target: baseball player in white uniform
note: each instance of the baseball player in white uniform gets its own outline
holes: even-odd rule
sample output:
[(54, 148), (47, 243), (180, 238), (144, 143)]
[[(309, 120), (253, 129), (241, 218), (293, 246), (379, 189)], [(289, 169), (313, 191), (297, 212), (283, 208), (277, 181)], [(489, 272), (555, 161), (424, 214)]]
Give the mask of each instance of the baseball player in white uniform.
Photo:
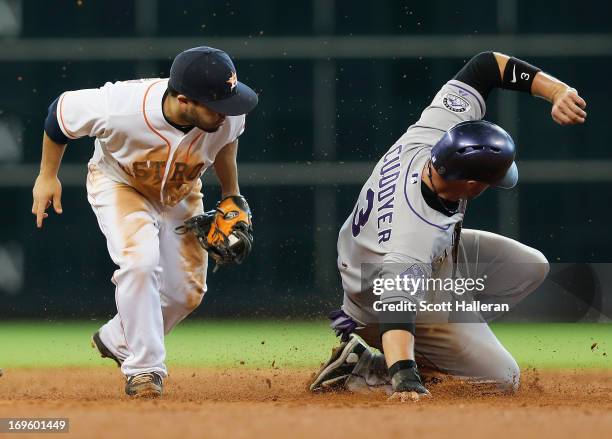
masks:
[(212, 165), (220, 182), (223, 200), (218, 206), (232, 204), (250, 225), (248, 207), (239, 192), (236, 158), (239, 137), (244, 131), (246, 114), (257, 105), (258, 98), (254, 91), (237, 80), (236, 70), (229, 56), (223, 51), (207, 47), (197, 47), (180, 53), (174, 60), (168, 79), (147, 79), (107, 83), (99, 88), (65, 92), (51, 104), (45, 124), (40, 173), (34, 185), (32, 211), (39, 229), (48, 215), (45, 211), (51, 204), (57, 214), (62, 213), (61, 186), (57, 174), (65, 147), (69, 140), (87, 136), (95, 138), (95, 149), (88, 166), (87, 193), (112, 259), (118, 267), (113, 276), (117, 314), (94, 334), (93, 343), (103, 356), (116, 360), (127, 379), (125, 391), (128, 395), (153, 397), (162, 395), (162, 381), (166, 375), (164, 336), (199, 305), (206, 290), (207, 253), (192, 233), (177, 233), (176, 228), (181, 226), (190, 218), (203, 214), (200, 176)]
[[(483, 52), (471, 59), (452, 80), (444, 84), (416, 123), (410, 127), (382, 157), (362, 189), (354, 209), (340, 230), (338, 241), (338, 262), (344, 293), (343, 309), (331, 313), (332, 327), (342, 342), (311, 382), (311, 391), (386, 387), (394, 400), (415, 400), (429, 393), (420, 377), (417, 367), (467, 380), (498, 390), (512, 391), (518, 388), (520, 371), (516, 361), (497, 339), (486, 322), (522, 299), (543, 281), (548, 271), (548, 262), (541, 252), (511, 239), (485, 231), (461, 230), (466, 204), (490, 186), (512, 188), (518, 181), (514, 142), (502, 128), (481, 120), (485, 115), (487, 95), (495, 87), (531, 93), (552, 103), (552, 119), (563, 126), (585, 122), (585, 102), (574, 89), (524, 61), (495, 52)], [(482, 282), (481, 288), (473, 290), (483, 308), (468, 310), (452, 308), (459, 302), (456, 285), (465, 285), (466, 279)], [(447, 291), (434, 282), (433, 290), (427, 290), (425, 280), (463, 280)], [(422, 303), (441, 304), (451, 302), (450, 309), (420, 307)]]

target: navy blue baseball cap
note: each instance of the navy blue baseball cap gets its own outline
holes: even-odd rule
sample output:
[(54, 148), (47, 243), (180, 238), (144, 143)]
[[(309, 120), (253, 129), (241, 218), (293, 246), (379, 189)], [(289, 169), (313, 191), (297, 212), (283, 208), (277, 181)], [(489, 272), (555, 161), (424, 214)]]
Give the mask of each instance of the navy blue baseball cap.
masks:
[(257, 94), (251, 88), (237, 80), (236, 70), (232, 61), (226, 52), (210, 47), (203, 46), (185, 50), (176, 56), (171, 66), (168, 86), (180, 94), (194, 100), (219, 113), (232, 116), (245, 114), (254, 109), (258, 102)]

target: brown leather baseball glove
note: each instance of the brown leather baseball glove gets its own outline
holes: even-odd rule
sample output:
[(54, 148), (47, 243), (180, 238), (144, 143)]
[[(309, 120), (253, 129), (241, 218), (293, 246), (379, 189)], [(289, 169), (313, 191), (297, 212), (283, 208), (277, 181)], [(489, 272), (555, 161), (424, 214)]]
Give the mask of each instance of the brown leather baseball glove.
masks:
[(253, 232), (251, 211), (244, 197), (237, 195), (225, 197), (218, 203), (215, 209), (193, 217), (186, 220), (184, 224), (176, 228), (177, 233), (184, 233), (191, 232), (196, 236), (200, 244), (214, 260), (216, 264), (214, 271), (221, 265), (233, 263), (240, 264), (250, 254), (253, 243)]

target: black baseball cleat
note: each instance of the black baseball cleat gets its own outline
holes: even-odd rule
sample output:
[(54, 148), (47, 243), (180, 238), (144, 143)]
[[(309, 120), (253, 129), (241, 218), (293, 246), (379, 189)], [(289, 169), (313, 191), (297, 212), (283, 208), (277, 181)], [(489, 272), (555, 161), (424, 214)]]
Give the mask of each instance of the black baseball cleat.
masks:
[(122, 361), (117, 358), (104, 344), (101, 339), (98, 330), (93, 335), (91, 340), (91, 344), (93, 348), (97, 349), (100, 354), (102, 358), (107, 358), (111, 359), (116, 362), (117, 366), (121, 367)]
[(354, 335), (350, 335), (350, 339), (332, 350), (331, 358), (324, 364), (316, 375), (310, 387), (310, 391), (315, 392), (325, 390), (331, 390), (341, 388), (346, 382), (351, 375), (361, 356), (368, 348), (361, 342), (360, 338)]
[(163, 380), (161, 376), (154, 372), (148, 372), (146, 373), (138, 374), (127, 378), (127, 382), (125, 388), (125, 394), (139, 398), (156, 398), (162, 396), (163, 390)]

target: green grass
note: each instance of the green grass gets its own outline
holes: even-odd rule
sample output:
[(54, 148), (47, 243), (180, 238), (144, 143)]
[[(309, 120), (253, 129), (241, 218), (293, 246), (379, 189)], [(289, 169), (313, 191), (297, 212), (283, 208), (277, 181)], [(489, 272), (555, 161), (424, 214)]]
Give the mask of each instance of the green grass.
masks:
[[(282, 321), (214, 321), (188, 321), (180, 325), (166, 340), (168, 355), (167, 363), (171, 366), (226, 367), (270, 367), (273, 361), (280, 367), (315, 367), (325, 359), (336, 342), (326, 322)], [(600, 324), (497, 324), (492, 327), (501, 341), (523, 367), (552, 368), (612, 368), (612, 325)], [(99, 359), (89, 345), (89, 336), (100, 326), (99, 322), (77, 321), (43, 322), (0, 322), (0, 368), (17, 367), (97, 366), (108, 364), (108, 360)], [(592, 343), (598, 343), (595, 349), (591, 349)]]

